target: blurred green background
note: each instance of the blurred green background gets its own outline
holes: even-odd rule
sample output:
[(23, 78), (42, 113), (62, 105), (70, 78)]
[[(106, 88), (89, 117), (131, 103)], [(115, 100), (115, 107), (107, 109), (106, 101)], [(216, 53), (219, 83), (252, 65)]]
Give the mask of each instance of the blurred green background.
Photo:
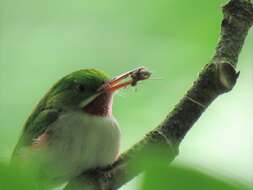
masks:
[[(183, 0), (179, 1), (173, 0), (130, 0), (126, 1), (110, 0), (95, 0), (91, 1), (83, 0), (46, 0), (42, 1), (30, 0), (0, 0), (0, 7), (0, 142), (0, 161), (7, 162), (24, 123), (36, 104), (53, 83), (63, 76), (75, 70), (86, 68), (95, 68), (103, 70), (113, 76), (140, 66), (145, 66), (153, 72), (153, 77), (162, 80), (150, 80), (143, 83), (135, 89), (122, 90), (115, 98), (114, 105), (114, 115), (119, 121), (123, 136), (122, 141), (122, 152), (130, 147), (161, 122), (190, 86), (200, 70), (212, 57), (219, 36), (221, 17), (221, 6), (228, 1), (222, 0), (197, 0), (193, 1)], [(251, 30), (247, 38), (242, 52), (240, 56), (238, 68), (241, 72), (238, 82), (232, 92), (218, 98), (202, 116), (185, 138), (180, 148), (180, 154), (172, 164), (177, 165), (186, 165), (209, 174), (242, 183), (248, 186), (253, 185), (253, 93), (252, 88), (253, 30)], [(122, 188), (123, 190), (136, 189), (140, 186), (141, 176)]]

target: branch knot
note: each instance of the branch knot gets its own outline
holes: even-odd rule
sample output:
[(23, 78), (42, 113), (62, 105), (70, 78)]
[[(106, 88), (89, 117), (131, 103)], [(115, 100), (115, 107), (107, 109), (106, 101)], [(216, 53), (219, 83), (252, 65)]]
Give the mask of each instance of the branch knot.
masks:
[(225, 62), (226, 63), (217, 63), (217, 78), (221, 88), (222, 93), (223, 92), (227, 92), (231, 90), (234, 86), (236, 82), (240, 72), (236, 72), (236, 71), (233, 65), (229, 63)]

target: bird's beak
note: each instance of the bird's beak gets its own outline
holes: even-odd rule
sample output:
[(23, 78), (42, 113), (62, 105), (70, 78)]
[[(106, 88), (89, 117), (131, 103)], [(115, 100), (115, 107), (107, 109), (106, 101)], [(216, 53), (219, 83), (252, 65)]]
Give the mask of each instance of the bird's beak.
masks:
[[(142, 67), (135, 69), (122, 74), (108, 81), (98, 89), (98, 92), (109, 92), (111, 93), (116, 91), (119, 89), (126, 87), (130, 85), (132, 86), (136, 85), (137, 82), (141, 80), (145, 80), (150, 77), (151, 73), (144, 68)], [(129, 78), (128, 80), (126, 79)]]
[(97, 93), (96, 93), (84, 101), (82, 102), (80, 106), (83, 108), (84, 107), (97, 98), (97, 97), (106, 92), (107, 93), (112, 93), (118, 90), (119, 89), (129, 86), (129, 85), (134, 86), (136, 85), (138, 81), (144, 80), (148, 79), (151, 75), (151, 74), (149, 71), (142, 67), (139, 67), (139, 68), (129, 71), (118, 76), (108, 81), (101, 86), (97, 91)]

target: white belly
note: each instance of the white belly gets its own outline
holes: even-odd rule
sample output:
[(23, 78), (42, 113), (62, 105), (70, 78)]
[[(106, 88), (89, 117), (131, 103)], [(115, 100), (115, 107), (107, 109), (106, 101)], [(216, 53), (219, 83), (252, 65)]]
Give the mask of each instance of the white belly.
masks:
[(120, 132), (117, 126), (117, 123), (115, 119), (111, 117), (101, 117), (88, 115), (80, 112), (80, 113), (74, 112), (76, 113), (69, 113), (62, 115), (52, 127), (53, 130), (50, 136), (49, 142), (45, 149), (47, 157), (42, 159), (41, 164), (44, 173), (51, 178), (62, 181), (67, 180), (81, 173), (86, 170), (93, 168), (102, 167), (112, 163), (115, 159), (119, 151), (120, 137)]

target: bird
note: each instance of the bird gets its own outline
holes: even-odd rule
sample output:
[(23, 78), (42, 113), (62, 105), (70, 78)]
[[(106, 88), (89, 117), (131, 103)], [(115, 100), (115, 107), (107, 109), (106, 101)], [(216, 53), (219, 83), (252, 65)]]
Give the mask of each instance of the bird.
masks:
[[(121, 134), (117, 121), (113, 115), (112, 111), (113, 97), (117, 90), (132, 85), (136, 85), (136, 75), (145, 77), (139, 77), (138, 80), (144, 80), (148, 78), (150, 74), (142, 68), (127, 72), (112, 79), (111, 79), (103, 72), (96, 69), (84, 69), (73, 72), (65, 76), (53, 85), (41, 100), (27, 120), (22, 130), (21, 134), (13, 152), (11, 162), (16, 163), (34, 168), (34, 172), (38, 179), (41, 189), (49, 189), (68, 181), (86, 171), (97, 168), (101, 168), (111, 164), (116, 160), (119, 154)], [(130, 76), (132, 79), (125, 81)]]

